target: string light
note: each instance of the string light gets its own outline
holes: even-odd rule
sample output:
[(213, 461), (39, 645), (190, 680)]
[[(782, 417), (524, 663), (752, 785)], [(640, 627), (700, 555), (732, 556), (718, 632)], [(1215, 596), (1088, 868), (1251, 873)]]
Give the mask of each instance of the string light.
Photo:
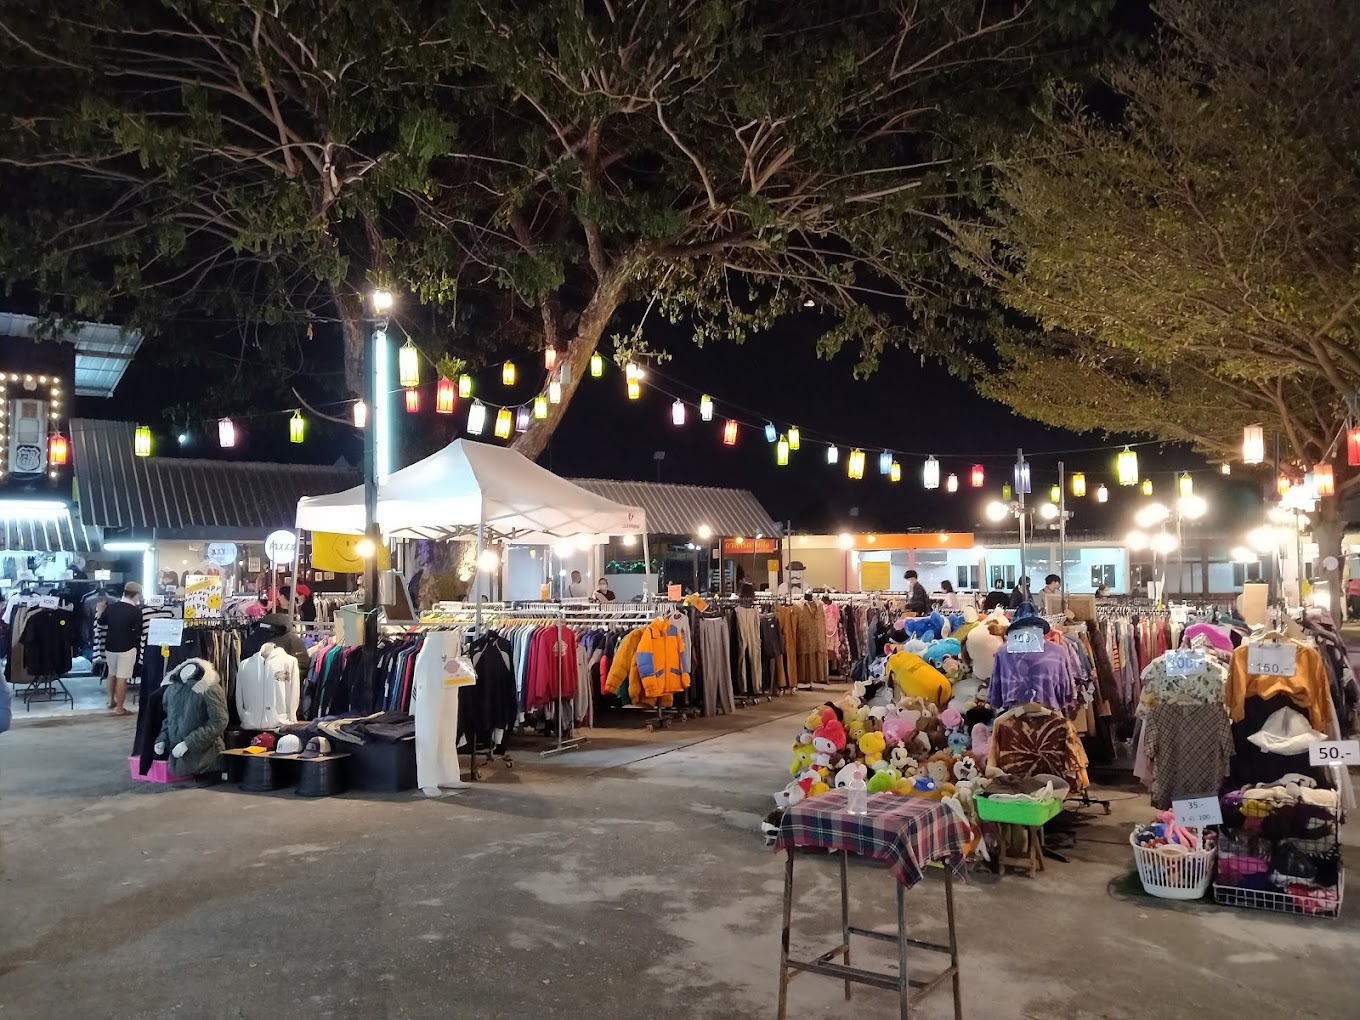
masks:
[(560, 404), (563, 396), (562, 385), (558, 380), (555, 379), (549, 382), (548, 391), (548, 399), (550, 404)]
[(827, 461), (828, 465), (836, 465), (839, 461), (839, 451), (838, 447), (834, 445), (830, 445), (827, 450)]
[(556, 367), (558, 359), (558, 351), (553, 345), (545, 348), (544, 356), (545, 366), (546, 370), (551, 371)]
[(1313, 472), (1316, 493), (1320, 496), (1329, 496), (1335, 494), (1335, 480), (1333, 466), (1329, 463), (1319, 463), (1314, 465)]
[(471, 435), (480, 435), (484, 431), (487, 411), (485, 405), (475, 399), (469, 410), (467, 424), (467, 432)]
[(1120, 485), (1129, 486), (1138, 484), (1139, 471), (1137, 454), (1127, 446), (1118, 455), (1116, 459), (1117, 478)]
[(151, 456), (152, 442), (151, 432), (148, 426), (138, 425), (134, 432), (134, 455), (140, 457), (147, 457)]
[(1061, 498), (1061, 488), (1056, 484), (1050, 488), (1050, 502), (1057, 505)]
[(1264, 431), (1262, 426), (1258, 424), (1244, 426), (1243, 434), (1242, 457), (1244, 464), (1251, 465), (1261, 464), (1264, 460)]
[(63, 466), (67, 463), (69, 452), (68, 440), (59, 432), (55, 432), (48, 439), (48, 463), (53, 466)]
[(503, 386), (510, 387), (514, 385), (516, 381), (516, 367), (513, 361), (505, 361), (502, 367), (502, 382)]
[(723, 443), (728, 447), (736, 445), (738, 434), (738, 422), (728, 419), (725, 424), (723, 431)]
[(771, 422), (767, 422), (764, 427), (764, 432), (765, 438), (768, 443), (774, 443), (777, 438), (777, 431)]
[(902, 471), (900, 463), (893, 459), (890, 464), (889, 477), (890, 481), (895, 483), (900, 482), (902, 475)]
[(1151, 479), (1144, 479), (1141, 486), (1141, 491), (1144, 496), (1153, 496), (1153, 484)]
[(678, 399), (673, 402), (671, 409), (671, 420), (673, 425), (678, 426), (684, 426), (686, 419), (686, 409), (685, 404)]
[(494, 435), (500, 439), (506, 439), (510, 436), (513, 426), (513, 422), (511, 413), (508, 408), (502, 407), (497, 412), (494, 428)]
[(859, 480), (863, 478), (866, 458), (864, 451), (860, 449), (852, 449), (847, 459), (847, 471), (848, 477), (854, 480)]
[(289, 421), (289, 438), (291, 443), (296, 444), (304, 443), (306, 426), (306, 421), (297, 409), (295, 410)]
[(596, 353), (591, 355), (590, 362), (590, 373), (592, 377), (599, 378), (603, 376), (604, 360), (600, 354)]
[(707, 422), (712, 421), (714, 414), (714, 404), (712, 399), (709, 395), (705, 394), (701, 396), (699, 404), (700, 416), (702, 421)]
[(473, 381), (471, 376), (467, 374), (460, 374), (458, 381), (458, 396), (462, 399), (467, 399), (471, 397), (473, 393)]
[(532, 415), (536, 420), (546, 420), (549, 415), (549, 405), (546, 397), (539, 395), (534, 398)]
[(526, 405), (518, 407), (515, 413), (515, 432), (520, 433), (528, 432), (531, 422), (531, 417), (530, 408)]
[(438, 381), (436, 392), (436, 398), (435, 413), (448, 415), (454, 412), (456, 404), (456, 387), (452, 380), (441, 377)]
[(954, 493), (958, 491), (959, 487), (959, 480), (956, 474), (951, 473), (947, 476), (945, 484), (946, 491), (950, 493)]
[(1231, 465), (1227, 462), (1225, 462), (1220, 465), (1220, 473), (1226, 476), (1231, 475)]
[(634, 401), (640, 399), (640, 382), (636, 379), (627, 379), (627, 398)]
[(1193, 495), (1193, 480), (1191, 476), (1188, 472), (1183, 472), (1178, 480), (1178, 492), (1181, 497), (1189, 497)]
[(408, 413), (414, 414), (419, 412), (420, 406), (420, 394), (418, 389), (412, 388), (407, 388), (404, 392), (404, 396), (405, 408)]
[(879, 470), (881, 475), (886, 476), (890, 474), (894, 462), (891, 452), (885, 450), (879, 454)]
[(231, 448), (235, 446), (236, 440), (236, 431), (235, 426), (231, 419), (224, 417), (218, 421), (218, 429), (219, 445), (223, 448)]
[(417, 349), (409, 339), (398, 351), (398, 372), (400, 385), (405, 388), (415, 388), (419, 383), (419, 354)]
[(970, 483), (973, 488), (980, 488), (984, 486), (985, 482), (985, 473), (983, 465), (979, 464), (974, 464), (970, 470)]
[(356, 428), (362, 429), (366, 427), (368, 420), (368, 408), (366, 402), (359, 400), (352, 405), (352, 417), (353, 423)]
[(788, 438), (783, 435), (777, 437), (776, 448), (776, 464), (779, 466), (786, 466), (789, 461), (789, 456), (790, 446)]
[(940, 462), (933, 457), (927, 457), (925, 466), (921, 471), (921, 480), (927, 489), (938, 489), (940, 486)]
[(1097, 502), (1102, 504), (1108, 502), (1108, 488), (1103, 484), (1098, 486), (1095, 492), (1095, 497)]
[(788, 434), (788, 438), (789, 446), (792, 451), (799, 451), (801, 443), (801, 436), (799, 428), (795, 425), (790, 427)]
[(1085, 475), (1081, 472), (1074, 472), (1071, 478), (1071, 486), (1073, 497), (1084, 497), (1087, 491)]

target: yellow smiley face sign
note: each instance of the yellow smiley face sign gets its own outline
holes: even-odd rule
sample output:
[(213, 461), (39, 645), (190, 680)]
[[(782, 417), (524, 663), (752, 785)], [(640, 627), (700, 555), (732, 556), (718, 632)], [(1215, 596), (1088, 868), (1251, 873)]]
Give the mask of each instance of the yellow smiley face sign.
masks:
[[(364, 536), (317, 532), (312, 533), (311, 566), (313, 570), (341, 573), (362, 573), (365, 568), (365, 560), (357, 551), (358, 544), (364, 540)], [(386, 545), (378, 545), (377, 556), (379, 569), (388, 569), (391, 565)]]

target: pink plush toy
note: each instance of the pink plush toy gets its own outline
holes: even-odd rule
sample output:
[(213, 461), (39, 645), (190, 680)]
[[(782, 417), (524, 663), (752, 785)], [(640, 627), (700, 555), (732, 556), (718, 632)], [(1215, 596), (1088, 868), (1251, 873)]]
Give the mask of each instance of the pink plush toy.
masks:
[(985, 760), (988, 753), (990, 744), (990, 736), (986, 724), (979, 722), (974, 725), (971, 732), (972, 744), (972, 752)]
[(882, 725), (882, 734), (888, 746), (896, 746), (905, 742), (915, 729), (915, 720), (899, 716), (885, 719)]
[(940, 720), (947, 729), (954, 729), (960, 726), (963, 720), (962, 714), (955, 708), (949, 707), (944, 710), (940, 715)]
[(1175, 822), (1173, 811), (1163, 811), (1157, 816), (1157, 820), (1165, 826), (1165, 835), (1168, 842), (1175, 843), (1186, 847), (1191, 850), (1197, 850), (1199, 839), (1189, 830)]

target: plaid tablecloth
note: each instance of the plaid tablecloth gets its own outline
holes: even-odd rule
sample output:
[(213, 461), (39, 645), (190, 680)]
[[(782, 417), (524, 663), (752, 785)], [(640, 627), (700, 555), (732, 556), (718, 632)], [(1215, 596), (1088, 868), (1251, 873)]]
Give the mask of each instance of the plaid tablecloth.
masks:
[(775, 844), (776, 852), (793, 847), (812, 847), (848, 851), (885, 862), (896, 879), (908, 888), (921, 881), (925, 865), (939, 860), (960, 876), (964, 875), (966, 849), (971, 839), (971, 828), (950, 808), (936, 801), (885, 793), (868, 796), (868, 814), (854, 816), (846, 811), (847, 790), (834, 790), (805, 800), (784, 812)]

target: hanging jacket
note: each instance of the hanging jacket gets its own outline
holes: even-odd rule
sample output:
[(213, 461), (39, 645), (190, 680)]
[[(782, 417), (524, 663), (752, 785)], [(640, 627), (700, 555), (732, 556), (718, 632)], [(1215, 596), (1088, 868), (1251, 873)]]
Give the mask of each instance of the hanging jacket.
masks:
[(638, 645), (635, 663), (646, 696), (652, 698), (686, 689), (690, 684), (690, 651), (683, 638), (678, 621), (667, 618), (659, 618), (643, 629)]
[(236, 676), (235, 703), (242, 728), (256, 730), (272, 729), (296, 723), (301, 690), (300, 677), (296, 658), (272, 643), (264, 643), (259, 652), (241, 663)]
[[(215, 768), (224, 747), (224, 733), (229, 720), (225, 692), (215, 668), (204, 659), (190, 659), (167, 676), (162, 699), (165, 715), (157, 741), (169, 755), (169, 771), (176, 776), (193, 776)], [(181, 742), (187, 743), (187, 752), (180, 758), (173, 757), (173, 749)]]

